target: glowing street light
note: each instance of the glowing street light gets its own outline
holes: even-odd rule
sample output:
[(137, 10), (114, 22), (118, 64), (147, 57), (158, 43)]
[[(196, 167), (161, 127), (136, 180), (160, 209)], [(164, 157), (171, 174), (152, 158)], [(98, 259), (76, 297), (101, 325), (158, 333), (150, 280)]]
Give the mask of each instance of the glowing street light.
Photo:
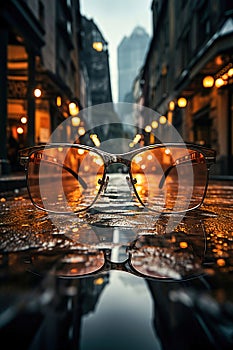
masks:
[(211, 76), (206, 76), (205, 78), (204, 76), (203, 83), (203, 87), (208, 88), (210, 88), (214, 86), (214, 78)]
[(17, 133), (21, 135), (22, 134), (24, 133), (24, 129), (22, 127), (18, 127), (16, 131), (17, 131)]
[(159, 120), (160, 124), (164, 125), (165, 123), (166, 125), (167, 119), (166, 117), (162, 115), (163, 116), (160, 116)]
[(37, 88), (34, 90), (34, 96), (37, 98), (41, 97), (42, 93), (41, 89)]
[(180, 97), (177, 102), (177, 103), (180, 108), (185, 108), (187, 105), (187, 99), (183, 97)]
[(80, 125), (80, 118), (78, 116), (74, 116), (74, 118), (73, 116), (71, 120), (72, 126), (76, 127)]
[(27, 123), (27, 119), (24, 115), (23, 118), (22, 116), (20, 120), (22, 124), (26, 124)]
[(78, 114), (79, 112), (79, 108), (76, 104), (75, 102), (70, 102), (69, 105), (69, 112), (71, 116), (74, 116)]
[(101, 42), (93, 42), (92, 46), (93, 48), (94, 49), (99, 52), (103, 51), (103, 43)]
[(149, 125), (146, 125), (145, 127), (145, 131), (148, 133), (150, 133), (152, 129), (153, 128)]
[(217, 80), (216, 78), (215, 85), (218, 89), (219, 88), (225, 84), (223, 79), (222, 78), (218, 78)]
[(175, 103), (173, 100), (169, 102), (169, 109), (170, 111), (174, 111), (175, 109)]

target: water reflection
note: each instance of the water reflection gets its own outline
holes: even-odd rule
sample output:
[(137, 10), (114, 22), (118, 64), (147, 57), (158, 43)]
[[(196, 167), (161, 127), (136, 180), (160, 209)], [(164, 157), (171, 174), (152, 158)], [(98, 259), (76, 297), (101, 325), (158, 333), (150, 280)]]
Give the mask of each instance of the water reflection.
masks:
[[(203, 207), (192, 214), (185, 216), (180, 223), (177, 217), (176, 230), (168, 232), (163, 228), (167, 225), (166, 217), (154, 220), (147, 215), (141, 216), (134, 212), (127, 216), (124, 212), (100, 214), (88, 217), (90, 229), (96, 238), (97, 247), (91, 249), (85, 241), (83, 226), (71, 219), (64, 222), (64, 230), (58, 231), (46, 214), (35, 210), (25, 196), (20, 195), (0, 201), (0, 239), (0, 333), (1, 341), (6, 340), (10, 349), (17, 341), (25, 349), (44, 349), (79, 348), (84, 350), (88, 348), (87, 339), (100, 342), (99, 349), (109, 348), (114, 349), (114, 345), (105, 339), (114, 333), (116, 345), (122, 349), (133, 339), (135, 346), (134, 350), (144, 348), (139, 340), (151, 342), (153, 348), (161, 345), (162, 349), (193, 349), (205, 347), (207, 349), (232, 349), (233, 310), (232, 287), (232, 224), (233, 210), (230, 206), (233, 189), (215, 185), (210, 188)], [(99, 273), (87, 278), (76, 278), (79, 270), (81, 276), (87, 267)], [(103, 245), (106, 241), (111, 254), (106, 257), (113, 262), (105, 266)], [(155, 278), (140, 278), (125, 271), (137, 273), (137, 268), (142, 273), (153, 274)], [(67, 278), (58, 278), (63, 270), (65, 276), (73, 268), (74, 274)], [(200, 272), (196, 278), (182, 278), (192, 275), (193, 271)], [(172, 276), (173, 283), (164, 283), (164, 280), (171, 280)], [(84, 236), (82, 245), (78, 240)], [(206, 231), (206, 242), (202, 233)], [(110, 270), (119, 269), (121, 265), (123, 271)], [(103, 266), (108, 268), (100, 273)]]

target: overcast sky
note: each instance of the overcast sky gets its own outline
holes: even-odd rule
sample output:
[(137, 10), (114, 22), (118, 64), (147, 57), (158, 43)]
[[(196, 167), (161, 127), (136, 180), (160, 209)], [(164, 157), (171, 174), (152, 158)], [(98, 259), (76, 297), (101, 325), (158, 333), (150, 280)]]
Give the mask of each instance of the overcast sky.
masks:
[(88, 19), (92, 18), (105, 38), (109, 45), (109, 55), (113, 98), (114, 102), (117, 102), (118, 94), (118, 89), (117, 82), (118, 78), (117, 69), (117, 47), (124, 36), (129, 36), (135, 27), (139, 25), (145, 28), (145, 29), (150, 36), (152, 35), (152, 19), (151, 6), (152, 0), (80, 0), (80, 6), (81, 14), (86, 16)]

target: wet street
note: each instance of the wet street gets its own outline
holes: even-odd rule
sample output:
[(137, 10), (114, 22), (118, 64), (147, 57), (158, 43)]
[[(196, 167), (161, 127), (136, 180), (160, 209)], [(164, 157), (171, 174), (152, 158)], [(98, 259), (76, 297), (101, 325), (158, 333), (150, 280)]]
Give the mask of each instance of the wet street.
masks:
[[(122, 181), (119, 175), (113, 175), (107, 191), (89, 212), (73, 216), (57, 215), (51, 216), (34, 208), (25, 189), (0, 194), (0, 254), (1, 274), (0, 297), (0, 332), (1, 342), (7, 344), (5, 348), (10, 349), (16, 344), (18, 349), (130, 349), (194, 349), (198, 348), (213, 349), (232, 349), (233, 343), (233, 182), (211, 181), (202, 207), (183, 216), (160, 216), (139, 209), (128, 188)], [(85, 277), (89, 272), (94, 275)]]

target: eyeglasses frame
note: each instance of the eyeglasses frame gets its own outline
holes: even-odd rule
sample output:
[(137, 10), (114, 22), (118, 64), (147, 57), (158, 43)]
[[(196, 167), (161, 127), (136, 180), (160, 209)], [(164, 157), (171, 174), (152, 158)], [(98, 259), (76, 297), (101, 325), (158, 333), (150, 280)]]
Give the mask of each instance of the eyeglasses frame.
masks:
[[(202, 205), (207, 191), (209, 180), (209, 172), (211, 165), (216, 162), (216, 151), (210, 148), (204, 147), (204, 146), (191, 143), (160, 143), (144, 146), (128, 152), (119, 154), (113, 154), (91, 146), (73, 143), (64, 143), (51, 143), (29, 147), (18, 151), (19, 160), (21, 165), (24, 166), (26, 173), (26, 180), (28, 192), (31, 201), (36, 208), (50, 213), (68, 215), (85, 211), (92, 207), (97, 200), (100, 194), (106, 186), (107, 170), (108, 166), (115, 163), (126, 165), (134, 193), (140, 204), (146, 209), (150, 211), (156, 211), (150, 208), (147, 208), (140, 198), (135, 187), (135, 183), (131, 173), (131, 162), (134, 157), (144, 151), (152, 150), (156, 148), (169, 147), (185, 148), (199, 152), (204, 156), (207, 168), (206, 183), (201, 202), (194, 207), (184, 210), (173, 212), (166, 211), (159, 214), (177, 214), (187, 212), (196, 209)], [(58, 147), (64, 147), (81, 149), (93, 152), (99, 155), (102, 159), (104, 163), (104, 171), (102, 179), (99, 183), (100, 187), (95, 197), (90, 205), (84, 208), (71, 213), (69, 212), (63, 212), (48, 210), (37, 205), (32, 198), (29, 187), (28, 168), (30, 157), (33, 153), (46, 149)]]

